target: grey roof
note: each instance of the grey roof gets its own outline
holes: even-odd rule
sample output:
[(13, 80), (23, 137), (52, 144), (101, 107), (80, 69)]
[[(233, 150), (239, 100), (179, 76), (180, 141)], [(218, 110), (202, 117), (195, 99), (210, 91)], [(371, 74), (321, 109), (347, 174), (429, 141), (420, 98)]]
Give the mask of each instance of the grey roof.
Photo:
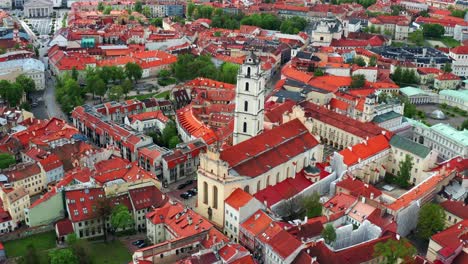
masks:
[(289, 91), (285, 90), (280, 90), (273, 95), (273, 96), (278, 97), (279, 101), (285, 101), (287, 98), (296, 102), (300, 102), (304, 101), (304, 97), (302, 96), (300, 92)]
[(394, 135), (391, 139), (390, 141), (390, 145), (404, 150), (414, 154), (422, 158), (425, 158), (429, 154), (431, 150), (427, 147), (411, 140), (398, 135)]
[(393, 111), (391, 111), (377, 116), (375, 116), (372, 121), (372, 122), (376, 123), (380, 123), (399, 117), (401, 117), (401, 114), (399, 114)]

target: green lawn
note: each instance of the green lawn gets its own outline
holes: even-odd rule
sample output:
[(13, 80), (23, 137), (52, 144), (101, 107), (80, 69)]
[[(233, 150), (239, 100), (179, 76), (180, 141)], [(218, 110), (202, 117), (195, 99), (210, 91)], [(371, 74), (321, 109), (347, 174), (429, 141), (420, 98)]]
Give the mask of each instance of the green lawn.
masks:
[(128, 263), (131, 259), (131, 255), (127, 248), (118, 240), (114, 240), (107, 243), (102, 242), (96, 243), (92, 243), (90, 246), (91, 253), (90, 251), (91, 262), (94, 264), (117, 264)]
[(128, 96), (127, 99), (137, 99), (141, 101), (142, 100), (154, 97), (155, 98), (165, 98), (167, 94), (168, 96), (170, 92), (171, 91), (164, 91), (166, 92), (157, 93), (159, 92), (144, 94), (136, 95), (132, 96)]
[(460, 46), (460, 42), (456, 40), (451, 37), (450, 37), (445, 36), (440, 38), (440, 41), (446, 45), (447, 47), (452, 48), (459, 46)]
[(4, 245), (6, 252), (7, 257), (13, 257), (24, 256), (26, 253), (27, 247), (30, 243), (34, 245), (38, 252), (56, 247), (55, 232), (51, 230), (50, 232), (34, 235), (26, 238), (5, 242)]

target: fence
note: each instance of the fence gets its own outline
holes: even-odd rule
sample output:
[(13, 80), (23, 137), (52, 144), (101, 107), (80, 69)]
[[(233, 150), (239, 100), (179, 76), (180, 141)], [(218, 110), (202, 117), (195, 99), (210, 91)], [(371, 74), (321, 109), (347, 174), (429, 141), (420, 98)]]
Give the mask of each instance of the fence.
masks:
[(53, 224), (48, 224), (50, 225), (44, 225), (35, 227), (27, 228), (21, 228), (16, 230), (12, 232), (7, 233), (0, 236), (0, 241), (3, 242), (20, 239), (23, 238), (42, 233), (48, 232), (54, 230), (55, 230), (55, 228)]

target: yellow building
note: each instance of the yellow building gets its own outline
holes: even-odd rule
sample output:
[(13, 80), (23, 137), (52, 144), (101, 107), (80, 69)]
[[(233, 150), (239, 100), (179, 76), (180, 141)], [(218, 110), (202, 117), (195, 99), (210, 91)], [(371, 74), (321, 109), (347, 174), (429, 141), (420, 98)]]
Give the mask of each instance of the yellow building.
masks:
[(323, 148), (318, 141), (298, 119), (294, 119), (261, 134), (221, 151), (210, 147), (205, 154), (200, 154), (200, 166), (198, 172), (198, 203), (197, 212), (223, 227), (224, 217), (224, 201), (236, 188), (240, 188), (249, 193), (254, 194), (270, 185), (273, 185), (289, 177), (294, 177), (296, 172), (300, 171), (310, 163), (311, 159), (321, 160)]
[(24, 210), (30, 207), (30, 198), (25, 188), (21, 186), (14, 189), (11, 185), (5, 184), (0, 190), (0, 194), (3, 201), (3, 205), (5, 210), (9, 212), (11, 216), (14, 223), (17, 223), (25, 220), (25, 214)]
[(14, 188), (23, 187), (25, 188), (29, 195), (34, 195), (40, 193), (46, 189), (47, 183), (45, 172), (35, 163), (23, 163), (12, 167), (7, 170), (3, 172), (8, 179), (8, 181)]

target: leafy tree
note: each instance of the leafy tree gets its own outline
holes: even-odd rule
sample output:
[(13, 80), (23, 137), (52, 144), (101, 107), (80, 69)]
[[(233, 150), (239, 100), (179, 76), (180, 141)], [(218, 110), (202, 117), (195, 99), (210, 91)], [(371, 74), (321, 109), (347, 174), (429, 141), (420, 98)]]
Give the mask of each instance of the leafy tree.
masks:
[(421, 30), (417, 30), (409, 34), (409, 38), (408, 39), (412, 42), (418, 46), (423, 46), (424, 44), (424, 38), (423, 31)]
[(178, 136), (174, 136), (172, 137), (171, 137), (168, 143), (168, 148), (172, 149), (176, 147), (178, 143), (179, 145), (180, 141)]
[(154, 18), (150, 20), (150, 23), (154, 26), (158, 27), (162, 27), (163, 23), (162, 22), (162, 18)]
[(399, 240), (390, 239), (385, 242), (381, 242), (377, 243), (374, 247), (374, 257), (384, 257), (384, 264), (397, 264), (399, 259), (404, 260), (408, 260), (417, 253), (417, 250), (410, 243), (410, 242), (405, 239)]
[(192, 17), (194, 11), (196, 7), (194, 3), (191, 1), (187, 3), (187, 17)]
[(468, 119), (465, 119), (462, 124), (460, 128), (460, 130), (462, 130), (467, 129), (468, 131)]
[(216, 33), (215, 31), (213, 35), (216, 37), (221, 37), (221, 32), (220, 31), (216, 31)]
[(143, 71), (140, 65), (139, 65), (135, 63), (127, 63), (125, 66), (125, 73), (127, 77), (135, 82), (136, 82), (142, 78)]
[(131, 81), (127, 79), (126, 80), (125, 79), (121, 85), (123, 93), (127, 96), (130, 91), (133, 90), (133, 85), (132, 81)]
[(38, 259), (38, 253), (36, 247), (32, 244), (28, 244), (27, 246), (26, 255), (21, 258), (21, 263), (24, 264), (36, 264)]
[(378, 102), (381, 103), (385, 103), (387, 101), (388, 95), (386, 92), (380, 92), (380, 94), (378, 96)]
[(72, 112), (73, 108), (84, 103), (84, 97), (86, 90), (82, 89), (78, 84), (77, 81), (72, 78), (68, 74), (62, 78), (58, 78), (56, 89), (56, 96), (57, 100), (62, 107), (62, 110), (67, 113)]
[(359, 56), (356, 56), (355, 58), (354, 56), (353, 63), (358, 65), (358, 66), (362, 67), (366, 66), (366, 63), (363, 57)]
[(59, 249), (55, 250), (49, 252), (50, 264), (78, 264), (78, 260), (77, 256), (74, 255), (72, 250), (67, 248), (63, 249)]
[(101, 12), (105, 9), (104, 8), (103, 2), (98, 2), (98, 11), (102, 11)]
[(119, 230), (120, 229), (122, 230), (132, 226), (133, 224), (133, 218), (129, 210), (125, 205), (119, 204), (112, 209), (111, 217), (110, 219), (111, 225), (115, 231)]
[(78, 238), (76, 234), (75, 233), (71, 233), (67, 235), (66, 240), (69, 245), (73, 245), (78, 242)]
[(377, 58), (375, 56), (371, 56), (369, 60), (368, 66), (373, 67), (375, 67), (377, 64)]
[(404, 108), (404, 116), (410, 118), (414, 117), (416, 115), (417, 111), (416, 106), (407, 100), (404, 100), (405, 105)]
[(410, 156), (406, 154), (405, 159), (405, 160), (400, 162), (399, 166), (399, 170), (397, 174), (396, 182), (399, 186), (403, 188), (407, 188), (409, 185), (409, 181), (411, 177), (411, 173), (413, 166), (412, 159), (414, 159)]
[(104, 9), (103, 14), (105, 15), (109, 15), (112, 10), (112, 7), (110, 6), (106, 6)]
[(278, 16), (271, 14), (263, 13), (261, 14), (255, 14), (242, 18), (241, 22), (241, 25), (250, 25), (259, 27), (264, 29), (275, 30), (279, 30), (282, 22)]
[(308, 23), (305, 19), (300, 17), (294, 16), (294, 17), (286, 19), (285, 20), (281, 22), (280, 29), (281, 32), (287, 34), (296, 34), (304, 30)]
[(360, 88), (364, 86), (365, 82), (365, 76), (361, 74), (357, 74), (357, 75), (352, 76), (352, 79), (350, 87), (353, 88)]
[(452, 68), (450, 63), (445, 63), (445, 64), (442, 70), (447, 73), (448, 73), (452, 72)]
[(94, 86), (93, 93), (94, 93), (102, 98), (106, 93), (107, 89), (107, 86), (102, 79), (98, 78), (94, 84)]
[(405, 10), (406, 9), (402, 6), (398, 5), (393, 5), (391, 6), (390, 7), (392, 11), (391, 12), (392, 17), (393, 16), (397, 16), (401, 13), (400, 12)]
[(392, 75), (392, 79), (394, 82), (398, 84), (400, 81), (401, 83), (403, 71), (401, 67), (399, 66), (397, 66), (393, 74)]
[(439, 38), (445, 34), (445, 30), (443, 26), (438, 24), (426, 24), (424, 25), (423, 26), (423, 35), (427, 37)]
[(36, 90), (36, 86), (34, 80), (29, 77), (22, 74), (18, 76), (15, 81), (28, 96), (31, 92), (37, 91)]
[(332, 224), (327, 224), (324, 229), (323, 229), (321, 234), (327, 244), (329, 244), (333, 243), (336, 239), (336, 234), (335, 229)]
[(237, 81), (237, 74), (239, 69), (239, 65), (231, 63), (226, 62), (221, 65), (218, 78), (216, 78), (217, 80), (228, 83), (235, 84)]
[(142, 13), (143, 9), (143, 6), (141, 1), (139, 0), (138, 0), (135, 2), (134, 9), (135, 11), (139, 13)]
[(114, 86), (109, 90), (109, 99), (113, 101), (119, 101), (122, 97), (124, 93), (122, 86), (118, 85)]
[(429, 14), (427, 10), (422, 10), (424, 11), (419, 12), (419, 16), (425, 17), (429, 17)]
[(78, 81), (78, 75), (79, 75), (77, 70), (75, 66), (72, 67), (71, 77), (76, 81)]
[(151, 8), (150, 10), (149, 6), (145, 6), (144, 8), (143, 6), (142, 14), (146, 17), (148, 18), (151, 17)]
[(451, 16), (462, 18), (464, 18), (467, 11), (467, 9), (462, 10), (458, 9), (454, 9), (452, 10), (451, 11)]
[(101, 225), (102, 223), (102, 228), (104, 237), (104, 241), (107, 241), (107, 237), (106, 218), (110, 216), (112, 212), (112, 208), (111, 201), (109, 198), (105, 197), (100, 197), (102, 198), (97, 199), (95, 205), (93, 205), (96, 213), (97, 218), (100, 219)]
[(417, 226), (417, 235), (424, 239), (428, 240), (431, 236), (440, 231), (444, 230), (445, 226), (445, 211), (440, 205), (432, 203), (428, 203), (423, 205), (419, 213), (418, 221)]
[(20, 84), (16, 82), (7, 86), (6, 95), (5, 99), (6, 99), (11, 107), (15, 107), (20, 104), (21, 100), (23, 96), (24, 92)]
[(314, 75), (314, 76), (318, 77), (321, 76), (322, 76), (326, 73), (322, 70), (324, 69), (318, 68), (316, 70), (315, 68)]
[(7, 153), (0, 153), (0, 169), (4, 169), (7, 168), (12, 165), (16, 163), (16, 161), (15, 157)]
[(307, 196), (303, 198), (303, 205), (306, 211), (306, 214), (308, 218), (312, 218), (323, 215), (322, 214), (322, 205), (320, 202), (320, 195), (316, 192), (315, 192), (311, 195)]

